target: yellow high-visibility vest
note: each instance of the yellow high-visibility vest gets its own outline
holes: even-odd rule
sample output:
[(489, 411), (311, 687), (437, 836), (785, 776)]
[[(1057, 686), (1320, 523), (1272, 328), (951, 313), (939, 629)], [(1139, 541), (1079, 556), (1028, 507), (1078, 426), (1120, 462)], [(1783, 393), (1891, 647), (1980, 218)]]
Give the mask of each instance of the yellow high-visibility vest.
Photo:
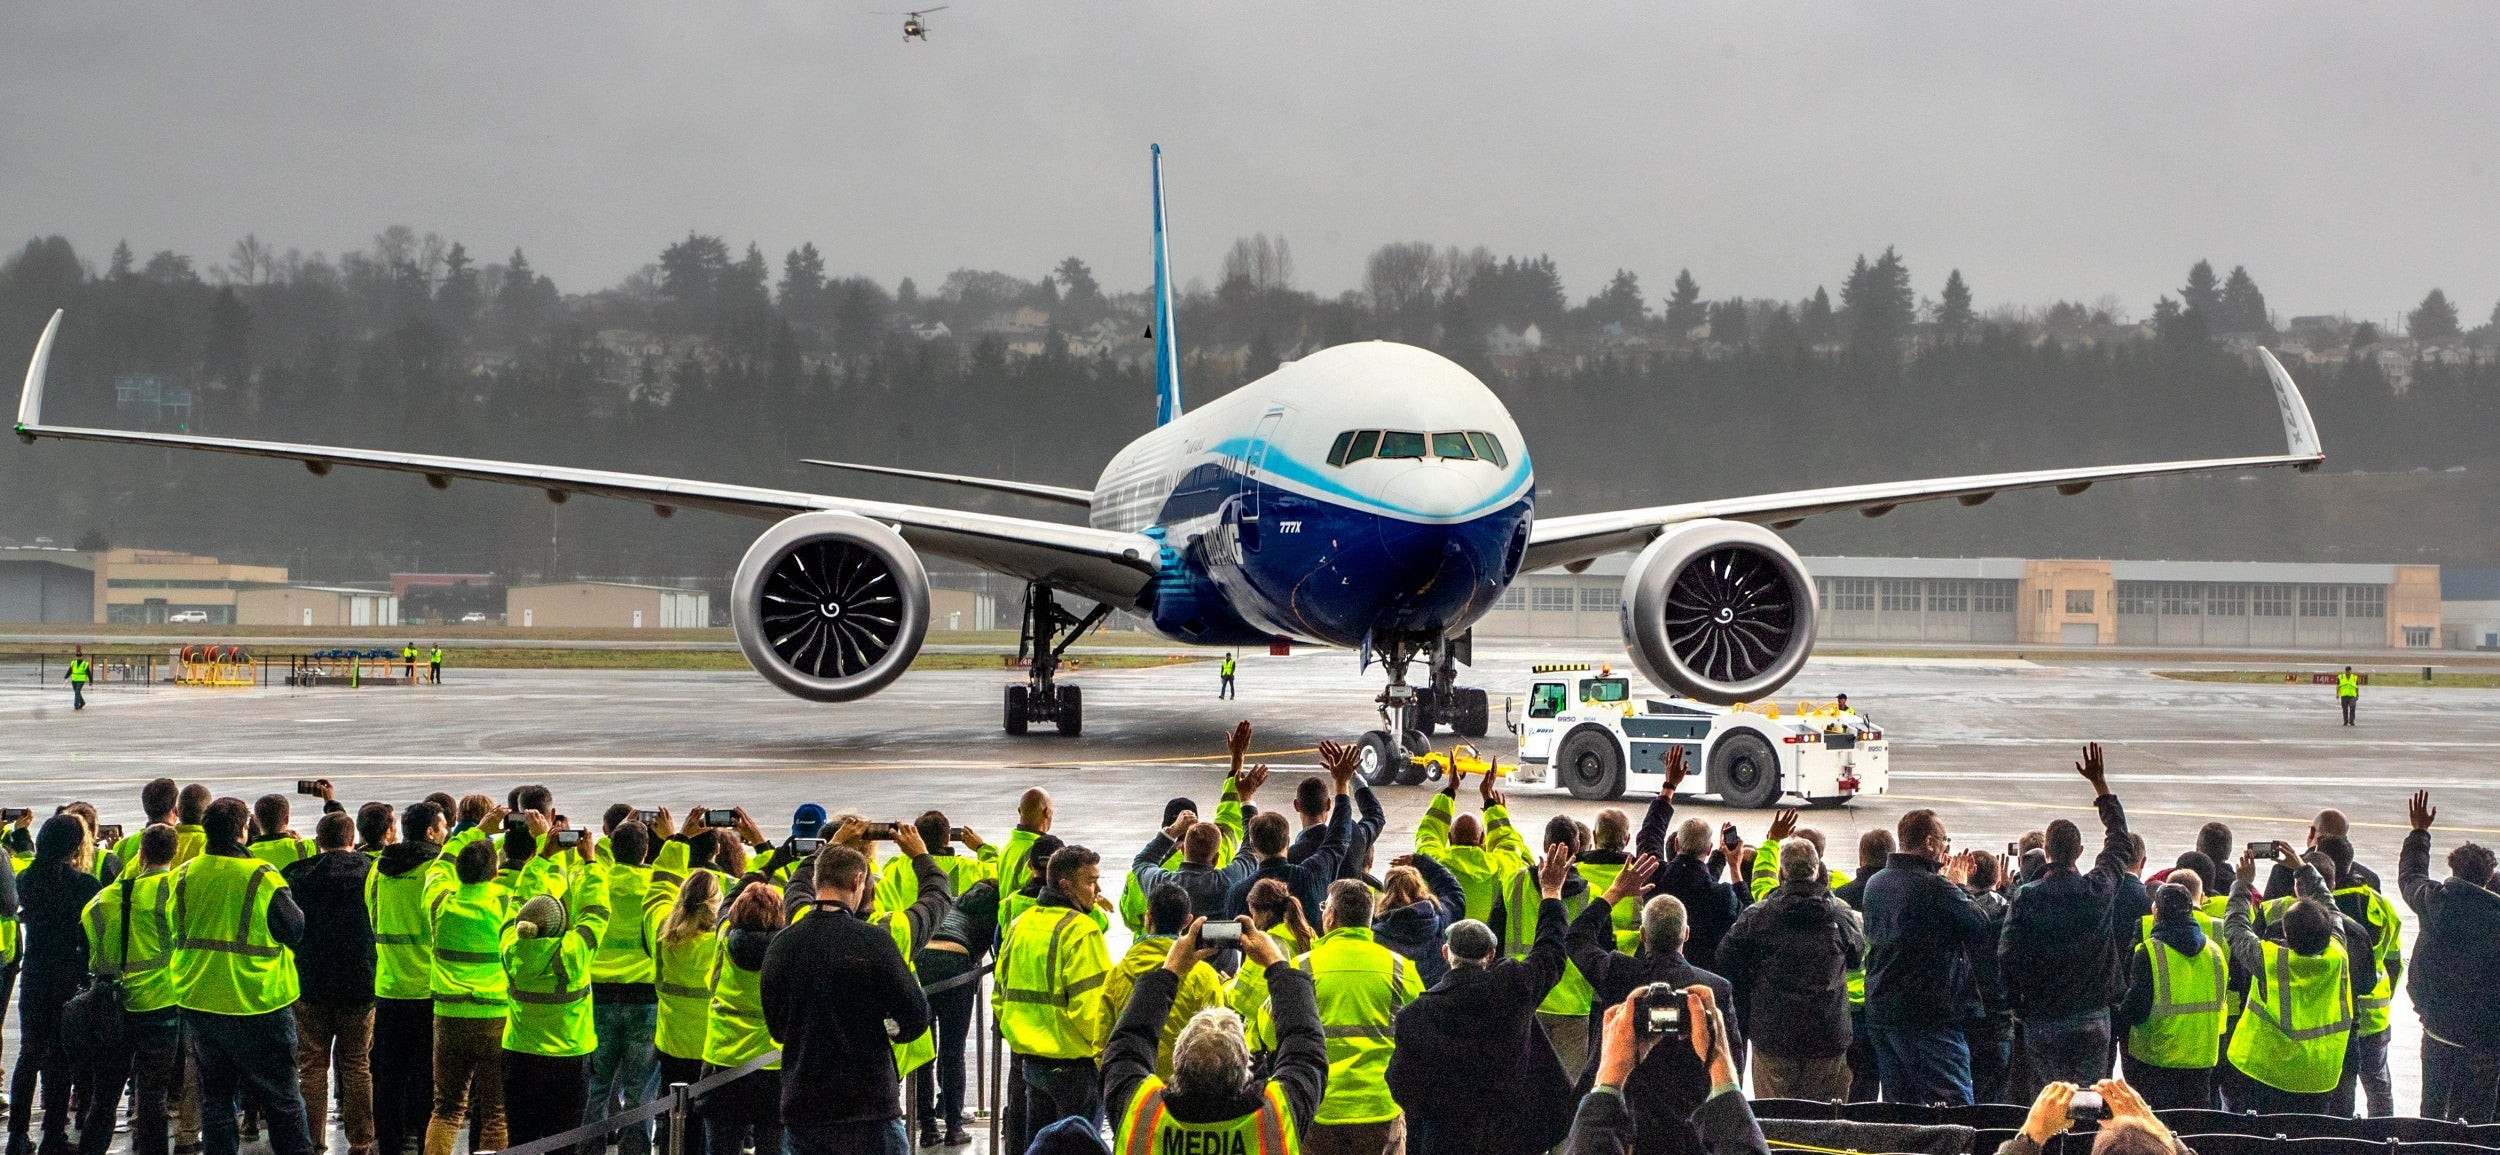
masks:
[(588, 1055), (597, 1048), (591, 992), (593, 958), (609, 920), (604, 879), (593, 873), (575, 893), (579, 909), (568, 909), (569, 923), (561, 935), (521, 938), (518, 918), (506, 921), (499, 942), (512, 1005), (501, 1044), (507, 1051), (561, 1057)]
[(396, 876), (386, 875), (377, 868), (367, 872), (363, 895), (372, 923), (376, 946), (375, 995), (380, 998), (410, 1000), (432, 998), (433, 900), (456, 889), (454, 866), (459, 849), (483, 836), (473, 828), (452, 837), (441, 853), (425, 865)]
[[(735, 1067), (773, 1049), (777, 1045), (765, 1023), (761, 1006), (760, 972), (745, 969), (732, 961), (726, 939), (727, 925), (715, 933), (719, 939), (711, 964), (709, 1019), (703, 1056), (704, 1062), (721, 1067)], [(782, 1064), (777, 1057), (764, 1069), (779, 1070)]]
[(2366, 1036), (2389, 1030), (2394, 978), (2388, 963), (2401, 955), (2400, 932), (2402, 919), (2391, 902), (2370, 887), (2357, 885), (2335, 891), (2335, 895), (2364, 895), (2370, 917), (2366, 920), (2376, 933), (2372, 951), (2378, 963), (2376, 984), (2368, 992), (2357, 992), (2355, 998), (2357, 1035)]
[(617, 863), (595, 864), (584, 875), (585, 882), (592, 877), (601, 878), (610, 914), (591, 969), (592, 982), (640, 984), (654, 981), (653, 939), (643, 915), (644, 901), (652, 882), (652, 870), (647, 867)]
[[(891, 1041), (898, 1076), (907, 1075), (934, 1060), (938, 1050), (933, 1023), (911, 1039)], [(888, 932), (905, 963), (907, 970), (916, 976), (916, 966), (908, 916), (897, 910), (877, 913), (870, 920)]]
[(2340, 940), (2331, 938), (2324, 953), (2301, 957), (2277, 942), (2260, 941), (2263, 963), (2232, 1036), (2228, 1052), (2233, 1065), (2253, 1079), (2294, 1095), (2322, 1093), (2336, 1087), (2354, 1020), (2354, 1001), (2346, 950)]
[[(1396, 1011), (1423, 991), (1420, 979), (1403, 957), (1375, 943), (1369, 928), (1343, 928), (1323, 934), (1310, 950), (1295, 961), (1295, 966), (1314, 981), (1330, 1064), (1325, 1094), (1313, 1121), (1332, 1124), (1381, 1122), (1398, 1117), (1399, 1109), (1385, 1083), (1386, 1069), (1394, 1051)], [(1273, 1039), (1273, 1017), (1263, 1013), (1259, 1022), (1262, 1039)]]
[(1457, 879), (1465, 896), (1465, 918), (1489, 920), (1492, 906), (1505, 879), (1531, 864), (1526, 842), (1510, 822), (1506, 807), (1496, 805), (1483, 810), (1483, 845), (1462, 847), (1449, 842), (1454, 803), (1448, 793), (1435, 793), (1416, 829), (1416, 852), (1433, 858)]
[(1111, 964), (1102, 928), (1083, 912), (1060, 906), (1026, 909), (1009, 927), (998, 950), (992, 1006), (1002, 1034), (1014, 1054), (1055, 1059), (1091, 1058), (1099, 1054), (1110, 1020), (1100, 994)]
[(672, 944), (661, 937), (668, 911), (665, 906), (646, 915), (647, 932), (655, 950), (653, 985), (657, 996), (656, 1045), (658, 1052), (680, 1059), (702, 1060), (709, 1032), (711, 992), (709, 979), (720, 940), (716, 933), (697, 934), (683, 942)]
[(1208, 1123), (1186, 1123), (1172, 1118), (1165, 1109), (1166, 1087), (1160, 1078), (1148, 1076), (1120, 1117), (1115, 1155), (1300, 1155), (1299, 1137), (1280, 1086), (1272, 1081), (1262, 1085), (1259, 1109), (1234, 1119)]
[[(129, 888), (129, 907), (124, 907), (124, 883), (111, 884), (99, 891), (82, 912), (82, 923), (89, 950), (89, 971), (95, 978), (119, 978), (126, 995), (125, 1010), (136, 1014), (177, 1006), (180, 992), (174, 967), (174, 942), (171, 908), (175, 877), (171, 871), (161, 870), (125, 880)], [(129, 920), (127, 956), (122, 951), (125, 918)], [(16, 922), (9, 920), (12, 939)]]
[[(1532, 951), (1542, 898), (1534, 866), (1515, 872), (1504, 895), (1505, 923), (1503, 950), (1506, 957), (1523, 960)], [(1563, 975), (1536, 1009), (1541, 1013), (1557, 1015), (1587, 1015), (1595, 998), (1593, 989), (1574, 964), (1567, 961)], [(1585, 909), (1589, 900), (1586, 891), (1577, 897), (1566, 896), (1563, 901), (1568, 919), (1576, 919)], [(1627, 908), (1636, 905), (1628, 901), (1620, 905)]]
[(68, 680), (74, 684), (85, 684), (91, 681), (91, 666), (90, 661), (83, 659), (72, 659), (69, 665), (68, 674)]
[(437, 892), (429, 901), (433, 937), (429, 986), (437, 1017), (470, 1018), (506, 1017), (510, 1008), (508, 979), (502, 964), (501, 929), (513, 906), (507, 891), (492, 882), (458, 884), (453, 890)]
[(2227, 955), (2219, 941), (2208, 933), (2201, 953), (2190, 957), (2149, 934), (2149, 917), (2143, 944), (2148, 953), (2153, 985), (2153, 1006), (2146, 1022), (2129, 1028), (2125, 1049), (2132, 1060), (2172, 1069), (2211, 1068), (2218, 1062), (2227, 1019), (2224, 1000), (2229, 988)]
[(255, 858), (206, 855), (187, 864), (176, 876), (172, 918), (179, 1005), (187, 1010), (235, 1016), (268, 1013), (294, 1004), (300, 992), (292, 954), (269, 935), (268, 912), (276, 893), (287, 885), (275, 867)]

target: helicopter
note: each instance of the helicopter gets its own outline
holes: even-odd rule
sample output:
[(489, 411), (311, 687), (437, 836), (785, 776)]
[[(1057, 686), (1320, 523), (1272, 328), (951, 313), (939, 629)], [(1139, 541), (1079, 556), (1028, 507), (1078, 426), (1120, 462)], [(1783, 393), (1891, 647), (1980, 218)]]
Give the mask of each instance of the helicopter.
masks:
[(928, 28), (924, 17), (931, 13), (944, 10), (952, 5), (942, 5), (929, 9), (899, 13), (893, 12), (871, 12), (875, 15), (902, 15), (906, 17), (903, 27), (903, 37), (907, 43), (913, 40), (926, 41)]

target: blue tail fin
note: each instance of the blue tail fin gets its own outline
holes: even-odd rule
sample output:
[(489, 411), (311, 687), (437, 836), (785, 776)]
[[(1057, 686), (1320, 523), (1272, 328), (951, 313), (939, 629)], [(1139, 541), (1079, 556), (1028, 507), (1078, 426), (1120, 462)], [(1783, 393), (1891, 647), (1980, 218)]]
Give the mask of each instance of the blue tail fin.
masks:
[(1169, 265), (1160, 144), (1152, 146), (1153, 170), (1153, 221), (1154, 313), (1150, 324), (1155, 345), (1155, 376), (1157, 392), (1157, 427), (1168, 424), (1182, 413), (1176, 336), (1174, 330), (1173, 290)]

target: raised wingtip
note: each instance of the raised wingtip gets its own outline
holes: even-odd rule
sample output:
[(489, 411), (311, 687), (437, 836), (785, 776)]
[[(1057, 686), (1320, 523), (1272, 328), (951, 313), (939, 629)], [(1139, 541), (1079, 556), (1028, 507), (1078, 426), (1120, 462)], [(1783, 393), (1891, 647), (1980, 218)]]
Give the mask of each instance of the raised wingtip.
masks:
[(56, 309), (36, 344), (23, 384), (15, 427), (21, 436), (31, 440), (28, 430), (41, 426), (41, 402), (50, 353), (66, 310)]
[(2287, 454), (2323, 459), (2324, 453), (2321, 440), (2308, 406), (2296, 383), (2273, 352), (2261, 346), (2258, 351), (2275, 393), (2285, 433)]

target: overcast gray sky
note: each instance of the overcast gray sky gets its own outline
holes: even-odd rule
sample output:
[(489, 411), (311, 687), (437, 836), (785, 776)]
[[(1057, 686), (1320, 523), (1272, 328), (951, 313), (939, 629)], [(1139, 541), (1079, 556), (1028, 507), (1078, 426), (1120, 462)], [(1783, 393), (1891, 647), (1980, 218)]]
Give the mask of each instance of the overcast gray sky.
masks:
[(216, 262), (242, 233), (311, 251), (359, 248), (391, 222), (440, 232), (495, 260), (518, 244), (568, 292), (609, 285), (690, 229), (760, 242), (770, 256), (813, 239), (836, 269), (934, 283), (966, 264), (1034, 276), (1075, 252), (1116, 288), (1146, 282), (1146, 144), (1165, 144), (1178, 277), (1212, 279), (1230, 238), (1259, 229), (1291, 239), (1305, 288), (1349, 289), (1373, 245), (1416, 239), (1556, 257), (1575, 300), (1625, 265), (1656, 295), (1686, 266), (1710, 295), (1797, 296), (1836, 282), (1853, 254), (1898, 244), (1926, 296), (1958, 265), (1986, 305), (2116, 293), (2140, 317), (2196, 256), (2249, 265), (2277, 311), (2395, 316), (2440, 284), (2476, 322), (2500, 294), (2500, 24), (2490, 3), (1650, 4), (953, 2), (924, 44), (902, 44), (893, 0), (437, 3), (14, 4), (0, 23), (0, 240), (58, 231), (99, 263), (116, 237)]

